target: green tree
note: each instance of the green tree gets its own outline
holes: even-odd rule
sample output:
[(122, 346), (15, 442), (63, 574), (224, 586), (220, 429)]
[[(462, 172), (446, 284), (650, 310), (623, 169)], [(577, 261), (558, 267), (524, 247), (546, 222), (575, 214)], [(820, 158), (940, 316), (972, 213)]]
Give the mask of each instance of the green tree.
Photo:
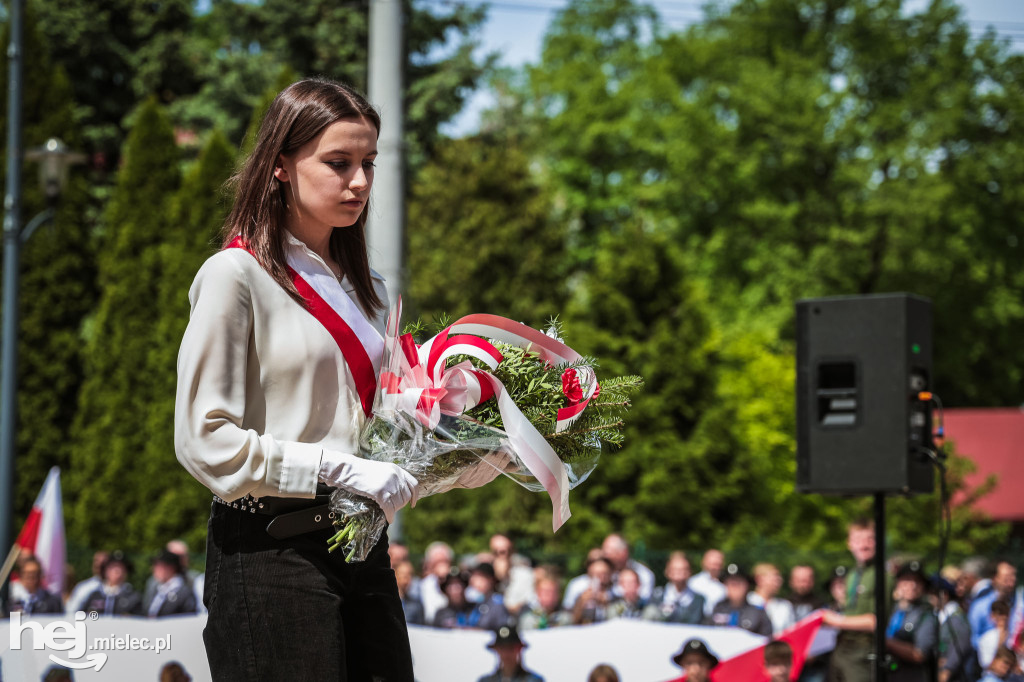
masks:
[(565, 229), (551, 219), (551, 203), (540, 184), (530, 176), (527, 157), (515, 143), (489, 136), (452, 140), (438, 147), (435, 157), (416, 175), (409, 206), (407, 238), (408, 297), (411, 312), (434, 316), (444, 312), (455, 318), (473, 312), (485, 312), (504, 316), (538, 326), (559, 312), (565, 299)]
[[(84, 140), (93, 151), (102, 151), (114, 163), (125, 134), (124, 117), (144, 98), (154, 96), (166, 103), (198, 89), (197, 67), (206, 57), (191, 48), (193, 3), (188, 0), (164, 0), (156, 3), (139, 0), (105, 0), (99, 3), (80, 0), (33, 0), (38, 15), (47, 19), (40, 24), (54, 59), (68, 72), (73, 88), (76, 120), (82, 125)], [(43, 86), (45, 81), (37, 84), (27, 81), (29, 87)]]
[(100, 297), (87, 339), (86, 372), (76, 422), (69, 495), (73, 500), (70, 530), (85, 543), (94, 547), (119, 545), (131, 548), (142, 548), (151, 505), (150, 485), (138, 485), (137, 477), (153, 434), (147, 432), (149, 413), (154, 403), (153, 385), (148, 374), (158, 312), (161, 245), (173, 228), (169, 218), (172, 198), (180, 183), (179, 155), (169, 121), (157, 103), (151, 99), (142, 105), (130, 134), (115, 189), (103, 217), (102, 245), (98, 261)]
[(145, 373), (150, 386), (145, 426), (147, 437), (135, 475), (140, 494), (149, 501), (146, 514), (137, 514), (138, 528), (135, 532), (145, 546), (156, 547), (172, 537), (184, 536), (191, 546), (201, 545), (204, 538), (211, 494), (175, 461), (173, 434), (177, 352), (189, 317), (188, 291), (194, 276), (204, 261), (219, 249), (218, 234), (227, 211), (229, 200), (223, 186), (232, 172), (236, 151), (219, 132), (213, 132), (198, 160), (185, 176), (181, 188), (171, 203), (169, 227), (156, 248), (158, 270), (156, 319), (153, 326)]
[[(202, 84), (198, 95), (179, 102), (172, 108), (176, 119), (195, 129), (221, 127), (232, 141), (240, 141), (249, 112), (258, 107), (260, 94), (275, 85), (274, 79), (284, 64), (300, 77), (321, 75), (347, 82), (366, 92), (369, 0), (341, 4), (322, 1), (303, 3), (268, 0), (254, 3), (231, 0), (214, 1), (209, 12), (196, 18), (195, 50), (206, 57), (199, 67)], [(456, 115), (494, 60), (489, 56), (479, 64), (472, 54), (477, 45), (471, 36), (483, 20), (485, 9), (460, 5), (445, 13), (405, 2), (405, 92), (407, 152), (414, 167), (422, 164), (431, 152), (438, 135), (438, 126)]]

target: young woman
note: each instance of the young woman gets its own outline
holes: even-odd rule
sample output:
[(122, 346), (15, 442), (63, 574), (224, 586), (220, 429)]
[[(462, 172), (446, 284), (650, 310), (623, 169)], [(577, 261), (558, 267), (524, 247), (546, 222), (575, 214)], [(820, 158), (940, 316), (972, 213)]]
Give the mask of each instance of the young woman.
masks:
[(204, 637), (214, 679), (382, 680), (400, 682), (413, 680), (407, 630), (384, 536), (363, 563), (346, 564), (341, 553), (328, 554), (326, 540), (332, 533), (327, 497), (334, 486), (373, 498), (391, 521), (395, 511), (416, 499), (416, 479), (396, 466), (358, 458), (358, 435), (372, 403), (383, 344), (386, 293), (381, 278), (369, 268), (364, 235), (380, 119), (363, 97), (344, 85), (321, 79), (299, 81), (280, 93), (266, 114), (253, 152), (234, 179), (236, 199), (225, 226), (225, 248), (204, 263), (190, 291), (191, 317), (179, 352), (174, 442), (179, 461), (215, 494), (209, 526), (204, 602), (210, 613)]

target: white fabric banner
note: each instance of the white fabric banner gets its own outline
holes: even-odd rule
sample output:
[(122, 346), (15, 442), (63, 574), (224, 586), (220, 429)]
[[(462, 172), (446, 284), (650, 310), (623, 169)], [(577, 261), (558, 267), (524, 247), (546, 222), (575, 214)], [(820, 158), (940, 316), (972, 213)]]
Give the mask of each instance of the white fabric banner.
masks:
[[(152, 619), (101, 617), (96, 620), (40, 617), (22, 621), (17, 613), (13, 619), (0, 621), (0, 680), (7, 682), (34, 682), (41, 679), (52, 665), (51, 655), (75, 666), (75, 682), (138, 680), (158, 680), (161, 667), (169, 661), (179, 661), (195, 682), (211, 681), (202, 638), (205, 615)], [(625, 682), (656, 682), (675, 678), (683, 672), (669, 660), (689, 637), (700, 637), (722, 661), (762, 644), (766, 638), (735, 628), (673, 625), (630, 620), (617, 620), (596, 625), (567, 627), (521, 633), (527, 646), (523, 655), (524, 666), (551, 682), (584, 682), (591, 668), (603, 662), (615, 667)], [(438, 629), (410, 626), (410, 636), (417, 682), (473, 682), (495, 670), (498, 658), (487, 647), (494, 635), (483, 631)], [(94, 668), (102, 660), (99, 672)]]

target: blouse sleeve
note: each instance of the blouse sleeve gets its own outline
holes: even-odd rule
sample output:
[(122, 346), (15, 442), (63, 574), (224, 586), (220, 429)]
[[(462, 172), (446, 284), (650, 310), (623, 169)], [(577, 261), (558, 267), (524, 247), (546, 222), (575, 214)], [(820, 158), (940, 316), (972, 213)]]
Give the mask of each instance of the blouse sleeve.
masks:
[(219, 497), (231, 501), (253, 492), (286, 497), (311, 497), (315, 495), (322, 450), (320, 445), (276, 440), (272, 434), (262, 434), (242, 426), (246, 403), (247, 363), (254, 317), (250, 289), (245, 273), (228, 250), (209, 259), (199, 271), (190, 291), (191, 314), (178, 355), (178, 379), (175, 410), (175, 447), (177, 458), (190, 473)]

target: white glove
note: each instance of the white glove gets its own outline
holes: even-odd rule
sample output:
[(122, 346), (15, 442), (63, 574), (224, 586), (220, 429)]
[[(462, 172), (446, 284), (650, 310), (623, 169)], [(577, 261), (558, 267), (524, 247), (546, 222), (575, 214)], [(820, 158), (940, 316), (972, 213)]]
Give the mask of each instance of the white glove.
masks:
[(405, 470), (394, 464), (369, 460), (331, 450), (323, 450), (318, 479), (331, 486), (342, 488), (350, 492), (373, 499), (384, 512), (388, 523), (392, 522), (395, 512), (410, 502), (414, 507), (419, 495), (418, 481)]
[(481, 487), (489, 483), (502, 474), (504, 470), (512, 460), (511, 456), (503, 450), (490, 453), (468, 468), (464, 473), (459, 476), (454, 485), (455, 488), (463, 488), (467, 489)]

